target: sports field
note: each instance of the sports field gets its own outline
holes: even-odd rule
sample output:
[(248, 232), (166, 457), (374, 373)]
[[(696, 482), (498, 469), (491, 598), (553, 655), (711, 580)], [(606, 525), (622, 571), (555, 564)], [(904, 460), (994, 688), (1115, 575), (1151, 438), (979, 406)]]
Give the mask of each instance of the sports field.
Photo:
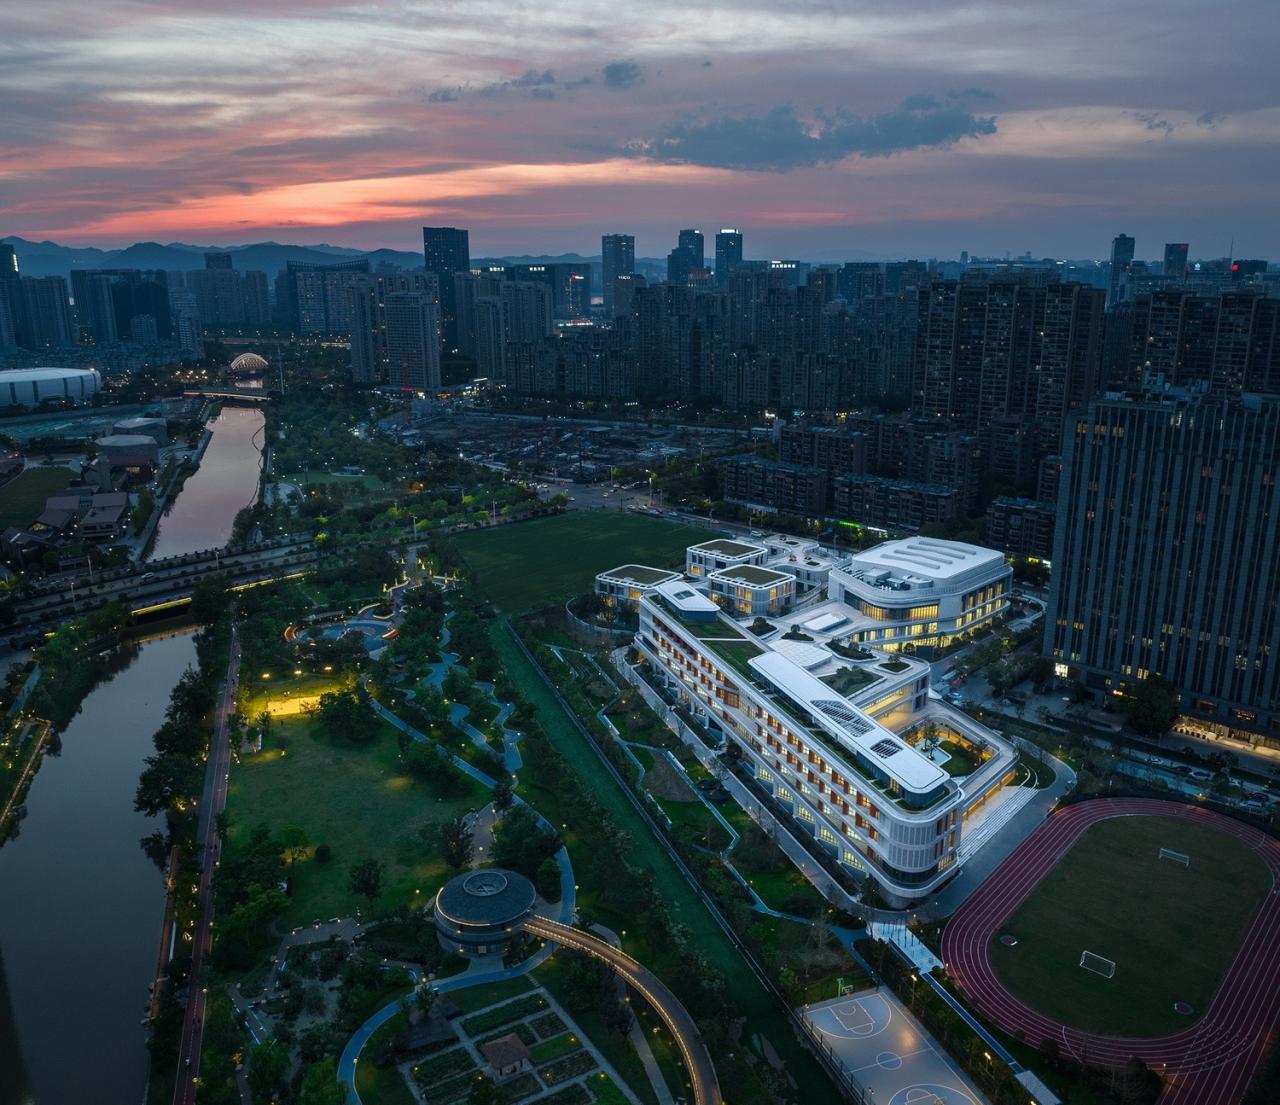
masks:
[[(1248, 923), (1271, 888), (1271, 874), (1259, 855), (1243, 842), (1204, 825), (1163, 816), (1121, 816), (1094, 824), (994, 935), (989, 955), (998, 977), (1012, 993), (1045, 1015), (1082, 1030), (1118, 1036), (1157, 1036), (1187, 1027), (1205, 1010), (1238, 949)], [(1084, 949), (1116, 962), (1114, 977), (1105, 978), (1078, 965)], [(1189, 855), (1189, 866), (1158, 856), (1161, 847)], [(1189, 1003), (1195, 1013), (1183, 1016), (1173, 1009), (1176, 1002)], [(1016, 938), (1017, 946), (1006, 946), (999, 938), (1007, 934)]]
[(627, 563), (662, 568), (683, 564), (684, 549), (706, 535), (705, 531), (644, 515), (603, 511), (599, 512), (571, 512), (549, 518), (465, 533), (456, 537), (457, 546), (474, 573), (479, 587), (499, 609), (507, 613), (520, 613), (554, 604), (590, 590), (596, 573)]
[(46, 499), (67, 487), (73, 477), (73, 473), (69, 469), (61, 467), (31, 467), (0, 487), (0, 530), (13, 526), (28, 527), (43, 511)]

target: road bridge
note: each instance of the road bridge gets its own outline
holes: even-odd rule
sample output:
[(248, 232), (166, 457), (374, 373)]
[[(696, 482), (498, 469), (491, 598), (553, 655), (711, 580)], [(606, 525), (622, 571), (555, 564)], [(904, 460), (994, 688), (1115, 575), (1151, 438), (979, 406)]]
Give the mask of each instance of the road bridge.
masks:
[(183, 395), (189, 398), (197, 398), (245, 401), (257, 404), (266, 404), (276, 397), (276, 392), (260, 388), (219, 387), (184, 390)]

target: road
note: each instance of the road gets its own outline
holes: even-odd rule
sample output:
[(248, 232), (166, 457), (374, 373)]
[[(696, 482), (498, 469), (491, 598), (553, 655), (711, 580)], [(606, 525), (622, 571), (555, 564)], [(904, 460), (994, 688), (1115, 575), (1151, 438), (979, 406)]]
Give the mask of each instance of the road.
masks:
[(218, 815), (225, 807), (229, 774), (230, 753), (229, 734), (231, 716), (234, 711), (240, 659), (240, 646), (232, 609), (232, 634), (226, 679), (218, 699), (198, 832), (202, 843), (202, 859), (198, 896), (199, 916), (193, 942), (191, 969), (188, 982), (188, 995), (178, 1054), (178, 1068), (173, 1101), (175, 1105), (194, 1105), (197, 1095), (204, 1021), (207, 1002), (206, 958), (212, 946), (214, 905), (213, 882), (220, 856), (221, 844), (217, 826)]
[(189, 594), (197, 580), (203, 576), (219, 574), (235, 581), (270, 572), (276, 572), (297, 560), (308, 563), (315, 559), (316, 551), (306, 540), (223, 555), (212, 552), (195, 557), (182, 557), (169, 564), (142, 565), (146, 572), (98, 574), (98, 580), (63, 579), (15, 602), (13, 625), (29, 627), (51, 621), (55, 623), (82, 609), (89, 609), (113, 600), (130, 603), (141, 600), (153, 603), (172, 598), (178, 593)]
[(591, 956), (603, 962), (646, 1000), (670, 1031), (680, 1050), (691, 1084), (695, 1105), (721, 1105), (722, 1099), (714, 1064), (691, 1016), (667, 986), (648, 969), (605, 940), (561, 923), (534, 916), (526, 921), (524, 927), (526, 932)]

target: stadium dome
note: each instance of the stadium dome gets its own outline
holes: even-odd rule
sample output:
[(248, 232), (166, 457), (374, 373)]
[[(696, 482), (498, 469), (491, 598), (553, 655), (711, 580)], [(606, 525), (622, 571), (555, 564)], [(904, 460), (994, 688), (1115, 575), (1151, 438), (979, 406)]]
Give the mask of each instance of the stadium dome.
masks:
[(253, 376), (265, 374), (269, 368), (268, 362), (262, 357), (255, 353), (245, 353), (236, 357), (229, 366), (229, 371), (232, 375), (241, 376)]
[(84, 403), (101, 390), (101, 377), (97, 369), (81, 369), (46, 367), (0, 371), (0, 408), (13, 407), (34, 407), (45, 401), (63, 400), (75, 403)]

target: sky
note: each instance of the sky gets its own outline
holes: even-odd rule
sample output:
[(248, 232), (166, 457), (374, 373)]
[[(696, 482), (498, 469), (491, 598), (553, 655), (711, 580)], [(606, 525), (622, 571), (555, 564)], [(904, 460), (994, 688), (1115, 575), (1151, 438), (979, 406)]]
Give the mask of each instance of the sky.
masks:
[(1192, 257), (1280, 256), (1280, 4), (1275, 0), (987, 0), (978, 4), (939, 0), (741, 0), (719, 3), (619, 0), (6, 0), (0, 7), (0, 233), (80, 245), (120, 246), (140, 239), (226, 245), (265, 240), (419, 250), (422, 224), (470, 227), (473, 256), (598, 251), (601, 232), (634, 232), (639, 256), (664, 256), (680, 227), (742, 227), (748, 257), (953, 257), (959, 254), (1103, 257), (1116, 232), (1134, 234), (1139, 257), (1160, 257), (1164, 241), (1189, 241)]

